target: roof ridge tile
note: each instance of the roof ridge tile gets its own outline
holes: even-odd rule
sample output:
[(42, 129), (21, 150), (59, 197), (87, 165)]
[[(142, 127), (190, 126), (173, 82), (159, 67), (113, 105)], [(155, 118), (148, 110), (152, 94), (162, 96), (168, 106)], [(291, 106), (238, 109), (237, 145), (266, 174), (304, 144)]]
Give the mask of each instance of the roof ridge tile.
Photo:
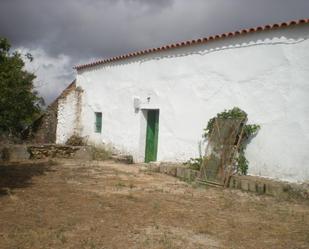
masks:
[(232, 37), (240, 35), (262, 31), (280, 28), (301, 24), (309, 24), (309, 19), (300, 19), (298, 20), (294, 20), (286, 22), (272, 24), (268, 24), (263, 26), (260, 26), (253, 28), (238, 30), (234, 32), (229, 32), (215, 35), (211, 35), (207, 37), (174, 43), (155, 48), (151, 48), (133, 52), (118, 56), (106, 59), (103, 59), (88, 63), (79, 65), (72, 67), (77, 70), (78, 70), (90, 67), (96, 65), (108, 63), (114, 61), (126, 59), (130, 57), (134, 57), (155, 52), (176, 48), (187, 46), (198, 43), (204, 43), (220, 39), (223, 39), (227, 37)]

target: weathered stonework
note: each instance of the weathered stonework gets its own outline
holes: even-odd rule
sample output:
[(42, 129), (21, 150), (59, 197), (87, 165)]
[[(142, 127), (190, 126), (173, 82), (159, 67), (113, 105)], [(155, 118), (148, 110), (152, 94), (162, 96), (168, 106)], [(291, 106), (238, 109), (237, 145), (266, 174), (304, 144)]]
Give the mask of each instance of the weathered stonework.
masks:
[(0, 161), (9, 161), (13, 162), (18, 161), (27, 160), (30, 158), (30, 154), (26, 145), (14, 145), (8, 144), (10, 145), (4, 145), (0, 146)]
[(82, 91), (81, 87), (76, 87), (76, 85), (74, 81), (62, 94), (58, 99), (58, 103), (57, 118), (58, 121), (56, 135), (56, 144), (65, 144), (71, 136), (75, 135), (78, 136), (80, 135), (82, 128), (80, 124), (80, 120), (82, 99)]
[(229, 188), (240, 189), (249, 192), (254, 192), (260, 194), (264, 194), (281, 198), (298, 197), (309, 198), (309, 185), (304, 183), (302, 184), (291, 183), (282, 181), (278, 181), (262, 177), (250, 176), (235, 175), (231, 177)]
[[(309, 199), (309, 185), (304, 183), (302, 184), (291, 183), (282, 181), (278, 181), (261, 177), (251, 176), (235, 175), (230, 178), (229, 188), (234, 189), (238, 189), (243, 191), (250, 192), (258, 194), (263, 194), (276, 197), (281, 199), (296, 198), (302, 198)], [(199, 180), (199, 171), (191, 169), (181, 164), (157, 163), (150, 163), (146, 165), (149, 171), (155, 172), (162, 173), (179, 178), (182, 180), (189, 182), (195, 182), (201, 185), (205, 185), (205, 183)]]
[(58, 102), (54, 101), (51, 105), (50, 104), (44, 113), (40, 118), (35, 121), (30, 129), (28, 136), (29, 137), (31, 142), (40, 144), (47, 143), (54, 143), (56, 140), (57, 118), (57, 112)]
[(71, 158), (88, 160), (92, 160), (92, 151), (91, 149), (84, 146), (76, 146), (60, 145), (52, 144), (48, 145), (44, 144), (46, 145), (32, 145), (28, 147), (31, 159), (35, 159), (56, 158)]
[[(81, 106), (80, 108), (81, 102), (81, 91), (76, 88), (75, 80), (59, 95), (59, 97), (50, 104), (42, 115), (25, 131), (24, 136), (26, 140), (30, 143), (41, 144), (52, 143), (56, 143), (57, 130), (58, 116), (59, 103), (61, 103), (66, 100), (68, 95), (73, 92), (77, 97), (77, 111), (80, 112)], [(75, 117), (74, 121), (77, 129), (80, 129), (79, 122), (79, 115), (74, 114)], [(73, 130), (76, 132), (76, 129)]]

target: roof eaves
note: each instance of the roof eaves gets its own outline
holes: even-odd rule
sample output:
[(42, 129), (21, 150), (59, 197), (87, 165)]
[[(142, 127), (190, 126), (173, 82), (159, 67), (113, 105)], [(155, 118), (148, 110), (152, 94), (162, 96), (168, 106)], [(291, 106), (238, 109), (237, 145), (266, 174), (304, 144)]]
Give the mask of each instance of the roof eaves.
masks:
[(219, 35), (210, 36), (203, 38), (196, 39), (175, 43), (155, 48), (151, 48), (118, 56), (106, 59), (99, 60), (89, 63), (78, 65), (72, 68), (77, 70), (108, 63), (115, 61), (123, 60), (129, 58), (147, 54), (177, 48), (201, 43), (205, 43), (216, 40), (223, 39), (229, 37), (234, 37), (240, 35), (257, 32), (261, 31), (287, 27), (295, 25), (304, 24), (309, 23), (309, 19), (301, 19), (299, 20), (295, 20), (287, 22), (278, 23), (255, 27), (255, 28), (244, 29), (233, 32), (224, 33)]

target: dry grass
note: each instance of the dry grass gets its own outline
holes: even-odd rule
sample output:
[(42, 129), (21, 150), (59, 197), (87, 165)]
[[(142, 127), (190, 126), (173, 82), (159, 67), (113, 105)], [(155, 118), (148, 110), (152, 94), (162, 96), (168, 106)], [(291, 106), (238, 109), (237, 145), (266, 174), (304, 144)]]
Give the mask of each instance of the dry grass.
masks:
[[(0, 166), (0, 175), (1, 189), (6, 189), (0, 196), (0, 249), (23, 248), (116, 248), (149, 249), (174, 248), (259, 248), (309, 248), (309, 202), (300, 200), (290, 201), (281, 201), (274, 198), (250, 194), (237, 191), (209, 188), (205, 189), (197, 188), (169, 176), (141, 171), (137, 165), (125, 165), (108, 162), (99, 162), (83, 163), (72, 160), (64, 160), (45, 169), (42, 165), (14, 166), (11, 171), (5, 166)], [(17, 173), (16, 180), (25, 179), (24, 184), (9, 184)]]

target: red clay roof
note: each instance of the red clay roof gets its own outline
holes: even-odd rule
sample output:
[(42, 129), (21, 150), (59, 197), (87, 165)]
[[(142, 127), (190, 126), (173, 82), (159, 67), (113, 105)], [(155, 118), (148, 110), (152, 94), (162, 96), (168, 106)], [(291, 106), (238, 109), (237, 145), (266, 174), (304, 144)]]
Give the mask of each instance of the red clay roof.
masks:
[(74, 69), (78, 70), (111, 62), (125, 59), (142, 55), (165, 50), (187, 46), (195, 44), (205, 43), (207, 42), (225, 38), (228, 37), (232, 37), (249, 33), (280, 28), (287, 27), (295, 25), (304, 24), (309, 24), (309, 19), (301, 19), (298, 20), (286, 22), (269, 25), (261, 26), (255, 28), (245, 29), (233, 32), (225, 33), (218, 35), (211, 36), (194, 40), (185, 41), (177, 43), (166, 45), (161, 47), (148, 49), (119, 56), (113, 57), (108, 59), (104, 59), (85, 64), (75, 66)]

